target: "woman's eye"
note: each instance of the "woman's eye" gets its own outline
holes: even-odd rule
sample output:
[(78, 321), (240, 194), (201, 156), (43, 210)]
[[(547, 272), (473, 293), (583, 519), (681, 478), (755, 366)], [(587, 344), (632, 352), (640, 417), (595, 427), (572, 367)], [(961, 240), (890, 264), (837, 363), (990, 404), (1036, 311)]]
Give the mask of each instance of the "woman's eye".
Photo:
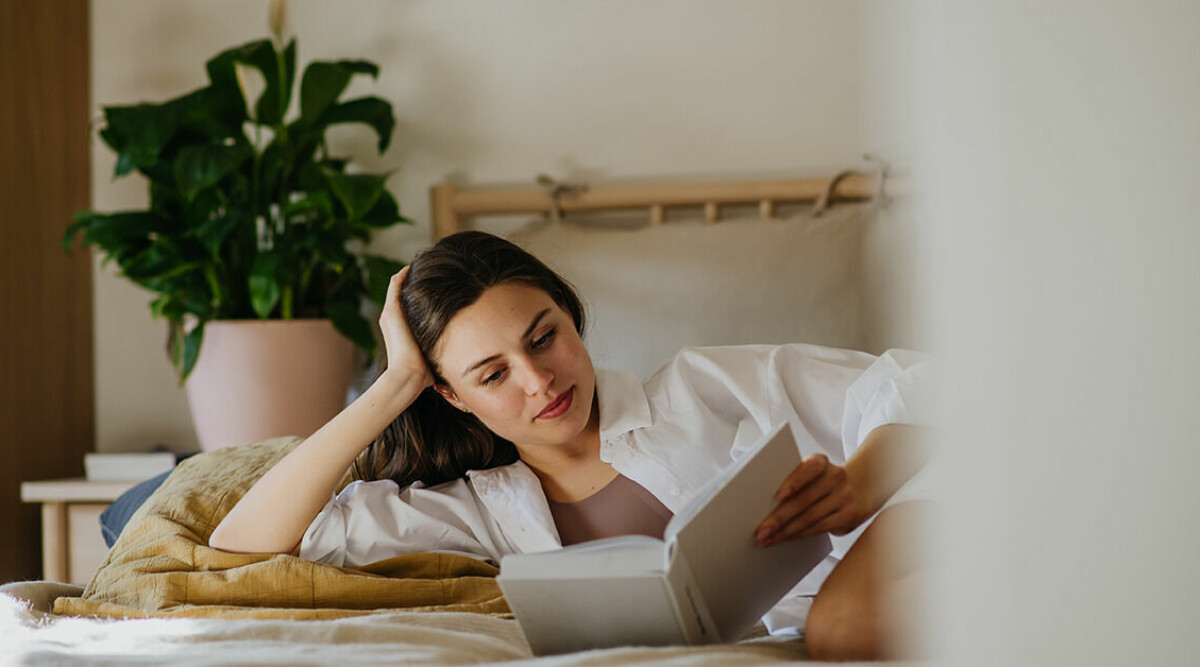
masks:
[(550, 331), (533, 341), (531, 345), (534, 349), (544, 347), (552, 341), (556, 333), (556, 329), (551, 329)]
[(503, 371), (498, 370), (491, 374), (487, 376), (483, 379), (482, 384), (487, 385), (491, 384), (498, 381), (503, 376)]

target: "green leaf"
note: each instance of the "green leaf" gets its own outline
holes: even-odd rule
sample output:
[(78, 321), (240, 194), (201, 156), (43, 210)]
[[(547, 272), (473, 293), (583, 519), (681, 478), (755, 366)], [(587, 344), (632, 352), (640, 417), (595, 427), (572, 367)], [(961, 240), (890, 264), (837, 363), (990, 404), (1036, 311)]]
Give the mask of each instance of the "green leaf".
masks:
[(275, 255), (268, 253), (261, 253), (256, 257), (254, 265), (248, 280), (248, 286), (253, 310), (260, 319), (267, 319), (278, 302), (281, 295), (281, 289), (276, 274), (278, 261)]
[(384, 188), (375, 204), (357, 223), (366, 227), (379, 228), (385, 228), (401, 222), (410, 223), (412, 222), (400, 215), (397, 203), (389, 191)]
[(247, 156), (239, 146), (205, 144), (184, 146), (174, 159), (174, 172), (177, 185), (187, 199), (192, 199), (199, 191), (217, 184), (224, 177), (239, 166)]
[(166, 231), (169, 223), (155, 213), (146, 211), (134, 211), (105, 214), (86, 211), (82, 211), (76, 214), (74, 224), (68, 229), (68, 233), (73, 235), (81, 229), (84, 233), (81, 245), (95, 245), (110, 254), (127, 249), (130, 245), (146, 241), (152, 232)]
[[(137, 166), (135, 156), (131, 153), (120, 153), (114, 167), (114, 177), (119, 177), (127, 174), (133, 171)], [(102, 137), (106, 135), (106, 130), (100, 133)]]
[(370, 325), (355, 306), (343, 301), (334, 301), (326, 304), (325, 313), (337, 330), (363, 350), (370, 356), (374, 354), (376, 342)]
[(301, 118), (307, 124), (316, 125), (321, 115), (336, 102), (346, 88), (351, 78), (356, 74), (368, 74), (373, 77), (378, 76), (378, 67), (367, 61), (357, 61), (343, 60), (334, 62), (318, 61), (309, 64), (302, 77), (300, 86)]
[(286, 215), (293, 215), (311, 212), (316, 212), (323, 217), (332, 217), (333, 213), (333, 203), (328, 192), (324, 190), (312, 192), (300, 199), (289, 203), (284, 210)]
[(348, 101), (330, 108), (320, 119), (320, 126), (349, 123), (364, 123), (374, 128), (378, 136), (377, 149), (382, 154), (390, 144), (395, 124), (395, 120), (391, 104), (377, 97), (364, 97)]
[(308, 192), (325, 191), (329, 190), (329, 184), (325, 174), (329, 172), (338, 173), (343, 173), (345, 165), (343, 161), (326, 160), (318, 162), (304, 162), (299, 168), (296, 181), (297, 189)]
[(362, 257), (364, 267), (367, 273), (367, 297), (380, 308), (384, 307), (384, 302), (391, 277), (406, 265), (402, 262), (396, 261), (386, 257), (364, 253)]
[(183, 303), (169, 295), (162, 295), (152, 301), (150, 306), (153, 317), (175, 321), (182, 320), (183, 316), (188, 312), (186, 307)]
[(279, 118), (281, 123), (289, 107), (291, 102), (292, 91), (295, 83), (296, 67), (296, 57), (297, 49), (296, 40), (292, 39), (285, 48), (282, 55), (283, 65), (284, 70), (283, 73), (284, 79), (282, 83), (280, 100), (281, 106)]
[(340, 234), (323, 233), (315, 236), (312, 240), (311, 246), (323, 262), (338, 272), (343, 271), (352, 260), (351, 255), (345, 250), (345, 240)]
[(147, 167), (156, 162), (161, 151), (177, 130), (183, 118), (178, 107), (167, 104), (142, 104), (131, 106), (112, 106), (104, 108), (105, 126), (99, 136), (119, 155), (115, 175), (120, 176), (131, 171), (133, 167)]
[(384, 189), (385, 177), (368, 174), (342, 174), (326, 169), (324, 173), (327, 180), (336, 197), (346, 209), (349, 221), (354, 222), (359, 221), (375, 204), (380, 197)]
[(264, 39), (248, 43), (222, 51), (207, 61), (205, 66), (212, 86), (223, 89), (239, 89), (234, 65), (238, 62), (246, 62), (246, 54), (265, 48), (273, 49), (269, 40)]
[[(212, 261), (220, 263), (222, 248), (231, 235), (241, 227), (252, 234), (253, 227), (241, 202), (230, 203), (230, 194), (236, 194), (244, 184), (236, 179), (225, 179), (219, 188), (210, 188), (200, 191), (190, 201), (178, 203), (174, 206), (182, 212), (174, 217), (183, 225), (181, 230), (184, 237), (198, 241), (204, 248)], [(163, 199), (166, 204), (168, 197), (178, 198), (178, 192), (171, 188), (165, 195), (154, 199)]]
[(288, 44), (283, 54), (278, 54), (271, 40), (258, 40), (222, 52), (208, 61), (206, 67), (213, 85), (224, 92), (236, 88), (242, 96), (235, 72), (235, 63), (242, 63), (257, 69), (264, 77), (264, 90), (255, 104), (255, 120), (261, 124), (271, 126), (280, 124), (289, 102), (294, 75), (295, 51), (295, 40)]
[[(68, 254), (71, 253), (73, 242), (81, 232), (85, 232), (86, 228), (90, 223), (98, 214), (93, 212), (84, 210), (75, 212), (73, 223), (66, 228), (62, 241), (63, 250)], [(86, 241), (81, 244), (86, 246)]]
[(224, 244), (229, 235), (236, 230), (240, 222), (239, 218), (228, 214), (214, 216), (196, 228), (195, 235), (213, 259), (218, 259)]
[(143, 283), (156, 280), (160, 281), (170, 279), (204, 267), (202, 262), (180, 262), (176, 254), (163, 251), (159, 246), (152, 246), (136, 256), (134, 260), (123, 265), (123, 274), (136, 282)]
[(181, 384), (186, 381), (193, 369), (198, 359), (199, 354), (204, 335), (204, 322), (201, 321), (189, 332), (183, 340), (180, 379)]
[(215, 142), (222, 142), (230, 138), (236, 138), (245, 143), (243, 128), (245, 118), (245, 109), (240, 90), (232, 90), (209, 86), (197, 90), (165, 103), (172, 113), (179, 118), (179, 133), (191, 132), (184, 140), (184, 145), (190, 145), (207, 138)]

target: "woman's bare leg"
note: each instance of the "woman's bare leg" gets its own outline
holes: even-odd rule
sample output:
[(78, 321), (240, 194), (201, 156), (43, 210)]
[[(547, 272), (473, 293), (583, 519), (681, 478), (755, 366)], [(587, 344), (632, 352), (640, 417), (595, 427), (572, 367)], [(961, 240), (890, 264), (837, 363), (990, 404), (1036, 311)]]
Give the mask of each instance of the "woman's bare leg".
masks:
[(895, 505), (880, 513), (826, 580), (815, 598), (806, 623), (806, 641), (810, 655), (817, 660), (869, 660), (912, 656), (925, 629), (921, 614), (929, 597), (926, 561), (918, 545), (926, 542), (928, 502), (909, 502)]

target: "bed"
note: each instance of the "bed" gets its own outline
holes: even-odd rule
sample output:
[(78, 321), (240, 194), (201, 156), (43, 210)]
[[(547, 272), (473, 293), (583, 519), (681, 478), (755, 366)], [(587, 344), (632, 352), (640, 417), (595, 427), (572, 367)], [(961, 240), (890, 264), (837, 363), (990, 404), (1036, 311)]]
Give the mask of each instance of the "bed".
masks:
[[(775, 664), (807, 657), (801, 635), (768, 636), (761, 626), (737, 643), (704, 647), (618, 648), (535, 658), (494, 582), (495, 566), (451, 554), (416, 554), (388, 559), (356, 570), (311, 563), (286, 555), (237, 555), (208, 549), (206, 540), (222, 517), (265, 470), (299, 442), (294, 437), (202, 454), (185, 460), (134, 516), (86, 588), (53, 582), (17, 582), (0, 587), (0, 655), (16, 664), (487, 664), (586, 665), (609, 664)], [(861, 284), (856, 279), (861, 226), (870, 214), (869, 207), (829, 206), (833, 200), (868, 200), (877, 192), (871, 177), (853, 174), (833, 179), (580, 188), (546, 181), (540, 188), (466, 190), (444, 183), (431, 190), (437, 237), (454, 232), (470, 219), (499, 215), (524, 216), (523, 224), (507, 233), (559, 269), (588, 295), (596, 320), (609, 320), (588, 333), (596, 362), (645, 374), (672, 345), (798, 340), (853, 347), (862, 341)], [(784, 312), (791, 328), (763, 329), (746, 315), (730, 316), (731, 308), (749, 313)], [(642, 327), (636, 343), (630, 345), (629, 323), (647, 317), (662, 319), (668, 326)], [(650, 303), (629, 292), (654, 283), (659, 301)], [(661, 288), (678, 281), (682, 292), (663, 296)], [(677, 220), (678, 211), (699, 210), (703, 215)], [(783, 283), (785, 289), (772, 293), (763, 282)], [(749, 273), (749, 284), (729, 284), (739, 275)], [(781, 215), (788, 206), (800, 206), (800, 215)], [(708, 237), (704, 245), (691, 245), (696, 237)]]

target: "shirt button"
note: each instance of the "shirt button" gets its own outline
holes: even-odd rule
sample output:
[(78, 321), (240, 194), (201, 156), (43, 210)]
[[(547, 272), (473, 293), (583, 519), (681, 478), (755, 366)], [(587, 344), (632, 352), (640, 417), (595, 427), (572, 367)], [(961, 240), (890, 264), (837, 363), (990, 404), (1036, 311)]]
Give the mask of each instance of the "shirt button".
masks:
[(679, 486), (672, 486), (670, 489), (670, 494), (674, 496), (677, 496), (681, 494), (681, 490)]
[(633, 460), (635, 454), (631, 451), (625, 451), (624, 456), (625, 460), (629, 461)]

